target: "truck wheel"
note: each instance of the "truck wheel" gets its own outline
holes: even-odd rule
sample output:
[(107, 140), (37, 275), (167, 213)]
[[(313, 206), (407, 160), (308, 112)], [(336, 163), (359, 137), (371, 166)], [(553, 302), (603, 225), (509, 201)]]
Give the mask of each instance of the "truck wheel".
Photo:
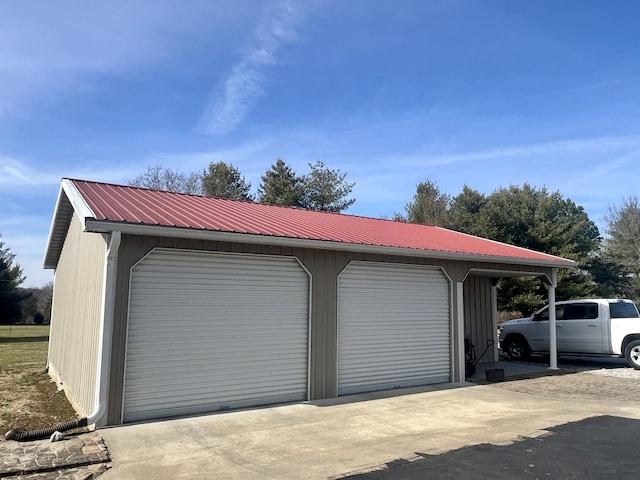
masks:
[(634, 340), (627, 345), (624, 352), (627, 363), (636, 370), (640, 370), (640, 340)]
[(522, 336), (516, 335), (517, 336), (508, 337), (506, 343), (505, 349), (507, 354), (511, 360), (518, 361), (524, 361), (528, 359), (531, 354), (531, 350), (527, 342)]

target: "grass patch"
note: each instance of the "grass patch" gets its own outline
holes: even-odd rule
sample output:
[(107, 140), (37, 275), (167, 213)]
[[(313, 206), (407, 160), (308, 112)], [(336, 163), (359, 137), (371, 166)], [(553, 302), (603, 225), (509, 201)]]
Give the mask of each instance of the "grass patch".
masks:
[(19, 326), (0, 326), (0, 436), (12, 428), (34, 429), (47, 427), (78, 417), (62, 391), (58, 391), (56, 386), (45, 371), (47, 358), (49, 326), (40, 326), (23, 325)]

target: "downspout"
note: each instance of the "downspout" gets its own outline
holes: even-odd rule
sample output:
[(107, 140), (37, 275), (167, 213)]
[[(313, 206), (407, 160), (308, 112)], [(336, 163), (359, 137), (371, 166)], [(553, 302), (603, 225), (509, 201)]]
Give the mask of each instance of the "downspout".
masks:
[[(86, 417), (88, 425), (96, 424), (106, 414), (111, 359), (116, 289), (117, 283), (117, 267), (118, 253), (121, 242), (121, 231), (112, 231), (110, 240), (105, 259), (104, 287), (101, 321), (98, 346), (98, 361), (96, 378), (94, 411)], [(104, 425), (105, 421), (100, 423)]]
[[(92, 413), (86, 417), (79, 418), (42, 429), (28, 431), (13, 429), (8, 432), (4, 436), (6, 440), (31, 441), (51, 436), (56, 432), (62, 432), (76, 428), (96, 424), (104, 418), (107, 408), (110, 367), (115, 306), (115, 296), (117, 281), (117, 266), (118, 252), (121, 241), (121, 231), (112, 231), (105, 258), (105, 267), (103, 289), (103, 302), (100, 323), (94, 409)], [(107, 422), (101, 421), (101, 425)]]

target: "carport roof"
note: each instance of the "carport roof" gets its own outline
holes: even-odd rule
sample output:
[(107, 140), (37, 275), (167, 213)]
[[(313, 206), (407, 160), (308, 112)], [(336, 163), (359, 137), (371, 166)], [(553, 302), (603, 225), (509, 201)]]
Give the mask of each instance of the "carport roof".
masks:
[(45, 258), (45, 267), (55, 269), (73, 211), (82, 219), (85, 232), (110, 232), (118, 229), (123, 233), (220, 240), (356, 251), (375, 251), (379, 253), (538, 265), (553, 267), (573, 267), (574, 261), (437, 227), (343, 214), (321, 212), (218, 198), (191, 195), (90, 181), (63, 179), (51, 227)]

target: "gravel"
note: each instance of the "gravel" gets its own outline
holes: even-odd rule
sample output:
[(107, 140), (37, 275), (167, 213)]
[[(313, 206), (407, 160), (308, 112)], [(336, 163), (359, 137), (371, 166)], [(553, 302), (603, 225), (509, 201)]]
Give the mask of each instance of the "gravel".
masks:
[(596, 375), (619, 378), (640, 379), (640, 370), (635, 370), (632, 368), (601, 368), (603, 369), (591, 370), (586, 370), (585, 373)]

